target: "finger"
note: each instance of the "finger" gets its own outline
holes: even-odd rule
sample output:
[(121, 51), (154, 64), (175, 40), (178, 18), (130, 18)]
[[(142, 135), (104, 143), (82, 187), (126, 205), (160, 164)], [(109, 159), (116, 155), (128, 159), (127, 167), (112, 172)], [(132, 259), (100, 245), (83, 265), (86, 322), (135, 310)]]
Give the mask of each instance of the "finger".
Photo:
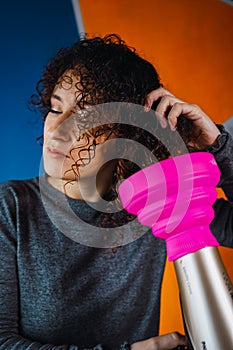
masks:
[(158, 100), (160, 98), (166, 95), (173, 96), (169, 91), (161, 87), (157, 89), (152, 91), (148, 94), (147, 95), (145, 99), (144, 107), (145, 111), (149, 111), (151, 108), (154, 102)]
[(193, 121), (197, 120), (200, 117), (196, 108), (194, 105), (183, 102), (175, 102), (172, 106), (167, 116), (168, 121), (170, 126), (172, 130), (175, 130), (177, 125), (177, 120), (179, 117), (179, 116), (183, 115), (188, 119), (192, 120)]
[(171, 350), (177, 347), (178, 346), (182, 346), (186, 347), (187, 343), (185, 336), (184, 336), (177, 332), (172, 332), (174, 333), (171, 333), (155, 337), (147, 339), (147, 340), (137, 342), (133, 344), (131, 344), (131, 350)]
[(162, 116), (156, 112), (155, 111), (155, 115), (157, 120), (162, 128), (166, 128), (168, 124), (167, 121), (167, 119), (163, 116)]
[(177, 105), (182, 104), (182, 101), (178, 99), (173, 96), (167, 96), (167, 95), (163, 97), (162, 98), (158, 105), (156, 109), (156, 113), (159, 117), (160, 122), (161, 120), (161, 126), (165, 128), (165, 124), (164, 120), (167, 120), (172, 130), (175, 130), (177, 122), (177, 119), (180, 114), (179, 113), (179, 107), (175, 107), (175, 111), (174, 112), (170, 114), (171, 111), (173, 107)]
[(155, 337), (155, 345), (157, 345), (156, 349), (160, 350), (167, 349), (173, 349), (179, 346), (186, 346), (187, 344), (187, 342), (186, 337), (177, 332), (174, 332), (167, 334), (157, 337)]

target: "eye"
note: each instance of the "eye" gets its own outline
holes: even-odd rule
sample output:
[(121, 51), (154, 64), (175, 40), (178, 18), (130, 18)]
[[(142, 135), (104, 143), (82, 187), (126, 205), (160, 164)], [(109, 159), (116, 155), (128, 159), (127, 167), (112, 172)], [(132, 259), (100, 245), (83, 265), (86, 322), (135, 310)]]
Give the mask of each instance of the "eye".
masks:
[(56, 114), (62, 114), (62, 112), (52, 108), (49, 110), (49, 113)]

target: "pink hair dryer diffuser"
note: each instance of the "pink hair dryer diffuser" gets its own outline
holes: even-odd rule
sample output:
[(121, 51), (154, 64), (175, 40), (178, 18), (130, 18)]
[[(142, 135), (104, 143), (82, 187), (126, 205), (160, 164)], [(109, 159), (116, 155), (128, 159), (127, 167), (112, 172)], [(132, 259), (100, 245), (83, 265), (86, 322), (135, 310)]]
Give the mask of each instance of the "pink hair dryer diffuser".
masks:
[(185, 328), (190, 342), (189, 346), (195, 350), (228, 350), (233, 349), (233, 306), (232, 302), (233, 290), (231, 282), (223, 264), (217, 248), (219, 244), (208, 227), (214, 216), (212, 205), (217, 197), (216, 186), (220, 178), (220, 172), (212, 155), (204, 152), (198, 152), (179, 156), (162, 161), (147, 167), (131, 176), (119, 186), (119, 193), (123, 206), (128, 212), (137, 216), (139, 222), (143, 225), (152, 227), (152, 233), (157, 237), (164, 239), (166, 243), (168, 259), (174, 263), (179, 289)]

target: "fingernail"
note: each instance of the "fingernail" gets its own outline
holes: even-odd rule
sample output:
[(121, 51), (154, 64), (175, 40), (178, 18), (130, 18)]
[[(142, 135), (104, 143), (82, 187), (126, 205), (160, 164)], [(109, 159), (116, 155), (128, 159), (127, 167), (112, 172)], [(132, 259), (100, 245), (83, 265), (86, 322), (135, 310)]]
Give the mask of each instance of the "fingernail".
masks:
[(146, 112), (150, 111), (150, 107), (148, 106), (144, 106), (144, 111)]
[(167, 126), (167, 121), (165, 119), (161, 119), (160, 122), (160, 124), (162, 128), (166, 128)]
[(170, 129), (173, 131), (177, 130), (176, 129), (176, 125), (174, 125), (170, 123), (169, 122), (170, 126)]

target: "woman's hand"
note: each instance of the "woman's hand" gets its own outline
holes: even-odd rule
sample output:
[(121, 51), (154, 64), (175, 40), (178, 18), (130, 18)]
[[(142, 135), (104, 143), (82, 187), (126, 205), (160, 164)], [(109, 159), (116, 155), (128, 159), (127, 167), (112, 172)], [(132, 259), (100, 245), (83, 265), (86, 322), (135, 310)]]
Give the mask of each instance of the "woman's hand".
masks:
[(171, 350), (179, 346), (184, 346), (184, 350), (185, 349), (187, 344), (186, 339), (185, 337), (177, 332), (173, 332), (173, 333), (166, 334), (161, 336), (154, 337), (149, 339), (137, 342), (131, 345), (130, 349), (133, 350)]
[(159, 100), (156, 110), (157, 115), (159, 119), (161, 126), (165, 128), (168, 122), (172, 130), (176, 130), (178, 119), (181, 115), (186, 118), (192, 121), (194, 130), (192, 140), (187, 144), (198, 150), (203, 150), (207, 147), (215, 144), (217, 138), (220, 132), (212, 120), (196, 105), (187, 103), (177, 98), (168, 91), (163, 88), (159, 88), (149, 93), (146, 97), (144, 107), (145, 111), (149, 111), (152, 105), (155, 101)]

